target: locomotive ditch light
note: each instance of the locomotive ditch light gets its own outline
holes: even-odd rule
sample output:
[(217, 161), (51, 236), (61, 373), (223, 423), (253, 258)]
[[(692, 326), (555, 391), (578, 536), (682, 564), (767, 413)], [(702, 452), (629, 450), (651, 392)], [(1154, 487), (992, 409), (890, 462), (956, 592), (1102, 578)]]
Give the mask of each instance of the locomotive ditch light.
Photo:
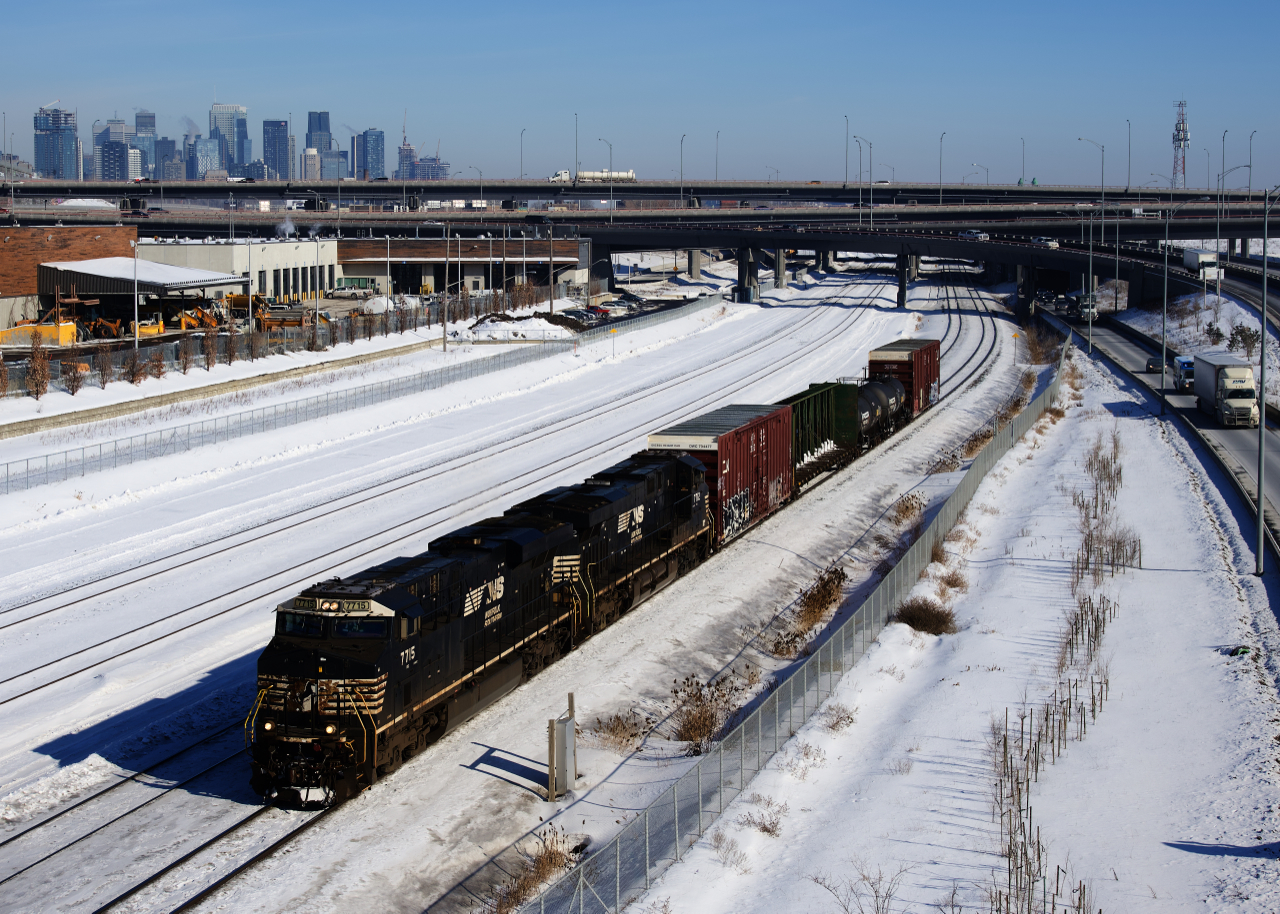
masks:
[(271, 721), (266, 721), (263, 725), (264, 731), (270, 731), (274, 729), (274, 723)]
[(333, 735), (336, 731), (336, 726), (333, 724), (329, 724), (325, 726), (325, 730), (324, 732), (328, 735)]

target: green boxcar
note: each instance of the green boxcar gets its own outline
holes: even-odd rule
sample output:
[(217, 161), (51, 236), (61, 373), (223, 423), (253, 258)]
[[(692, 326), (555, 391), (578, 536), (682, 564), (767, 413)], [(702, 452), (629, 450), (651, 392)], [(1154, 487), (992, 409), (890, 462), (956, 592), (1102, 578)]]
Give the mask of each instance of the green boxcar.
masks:
[(839, 382), (810, 384), (808, 389), (783, 400), (778, 404), (792, 406), (792, 446), (793, 484), (797, 490), (820, 473), (848, 463), (860, 452), (860, 428), (858, 398), (859, 385)]

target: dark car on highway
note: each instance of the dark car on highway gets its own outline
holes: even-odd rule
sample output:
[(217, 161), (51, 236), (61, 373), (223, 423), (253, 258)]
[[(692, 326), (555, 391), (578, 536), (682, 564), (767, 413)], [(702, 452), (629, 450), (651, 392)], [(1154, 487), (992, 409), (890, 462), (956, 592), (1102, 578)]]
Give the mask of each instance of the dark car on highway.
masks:
[(1161, 372), (1162, 366), (1162, 361), (1160, 357), (1156, 356), (1152, 356), (1147, 359), (1145, 371), (1148, 373), (1157, 373)]

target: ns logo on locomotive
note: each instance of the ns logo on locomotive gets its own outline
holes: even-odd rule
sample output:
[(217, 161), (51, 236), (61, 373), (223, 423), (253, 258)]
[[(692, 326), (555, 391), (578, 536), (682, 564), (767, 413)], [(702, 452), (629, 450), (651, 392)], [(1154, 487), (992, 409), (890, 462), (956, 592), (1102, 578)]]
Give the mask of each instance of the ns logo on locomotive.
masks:
[(911, 341), (932, 344), (934, 377), (815, 385), (777, 405), (726, 407), (649, 436), (649, 448), (576, 485), (553, 489), (493, 517), (435, 539), (421, 555), (397, 558), (352, 575), (318, 583), (277, 607), (275, 633), (258, 659), (257, 694), (245, 723), (252, 746), (252, 787), (265, 798), (290, 804), (336, 804), (358, 793), (703, 561), (710, 553), (786, 504), (820, 473), (841, 467), (932, 403), (936, 393), (937, 341)]

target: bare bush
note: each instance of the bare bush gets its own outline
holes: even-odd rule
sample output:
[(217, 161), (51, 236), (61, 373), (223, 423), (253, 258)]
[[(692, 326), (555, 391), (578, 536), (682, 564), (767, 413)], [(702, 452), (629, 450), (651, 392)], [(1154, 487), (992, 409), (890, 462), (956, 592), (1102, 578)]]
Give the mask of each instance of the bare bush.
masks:
[(1024, 323), (1023, 332), (1029, 355), (1033, 364), (1047, 364), (1057, 361), (1060, 356), (1060, 348), (1063, 341), (1062, 337), (1033, 323)]
[(140, 384), (147, 374), (145, 365), (137, 349), (131, 349), (126, 352), (124, 361), (121, 367), (121, 376), (130, 383), (136, 385)]
[(267, 346), (267, 341), (266, 334), (259, 331), (254, 331), (249, 334), (249, 352), (250, 360), (253, 361), (265, 357)]
[(202, 348), (205, 371), (210, 371), (216, 365), (218, 356), (217, 335), (215, 331), (207, 329), (202, 338)]
[(63, 384), (69, 394), (74, 397), (82, 387), (88, 372), (88, 366), (78, 362), (67, 362), (62, 365), (62, 378)]
[(888, 773), (899, 776), (904, 776), (910, 774), (913, 768), (913, 760), (907, 757), (890, 762), (886, 767)]
[(931, 562), (939, 564), (945, 564), (947, 560), (947, 554), (942, 540), (935, 540), (931, 548)]
[(805, 781), (810, 771), (823, 766), (826, 760), (825, 752), (820, 748), (806, 742), (801, 741), (783, 754), (779, 767), (786, 772), (800, 781)]
[(2, 358), (0, 358), (0, 399), (7, 397), (9, 386), (9, 374), (8, 369)]
[(236, 361), (239, 355), (238, 351), (240, 335), (234, 321), (228, 321), (228, 339), (227, 337), (225, 356), (226, 364), (231, 365)]
[(821, 874), (809, 875), (809, 880), (829, 892), (843, 914), (894, 914), (896, 896), (904, 879), (911, 871), (911, 867), (904, 866), (887, 873), (879, 866), (873, 868), (865, 862), (855, 858), (852, 862), (855, 876), (848, 878), (838, 878)]
[(29, 357), (26, 375), (26, 386), (29, 394), (39, 401), (47, 392), (50, 378), (50, 372), (48, 354), (43, 343), (43, 336), (39, 328), (32, 331)]
[(745, 852), (741, 850), (736, 839), (725, 836), (721, 829), (717, 829), (712, 832), (710, 839), (710, 844), (717, 857), (723, 865), (743, 875), (749, 874), (751, 870), (748, 864), (748, 858)]
[(166, 369), (162, 347), (155, 347), (152, 351), (147, 366), (147, 373), (152, 377), (156, 379), (161, 379), (165, 375)]
[(634, 710), (615, 713), (602, 718), (597, 717), (591, 731), (601, 744), (610, 749), (621, 754), (627, 754), (637, 749), (651, 728), (651, 722)]
[(189, 336), (184, 336), (180, 342), (178, 352), (178, 359), (180, 371), (185, 377), (193, 367), (195, 355), (193, 342)]
[(742, 688), (725, 676), (706, 684), (691, 676), (677, 682), (671, 692), (675, 709), (671, 715), (674, 739), (690, 743), (689, 752), (693, 755), (701, 755), (708, 751), (714, 739), (723, 729), (735, 711)]
[(972, 458), (982, 450), (994, 437), (994, 432), (989, 426), (985, 426), (969, 436), (961, 447), (961, 453), (966, 458)]
[(890, 509), (889, 518), (895, 525), (901, 526), (913, 522), (920, 516), (927, 504), (927, 500), (923, 494), (918, 492), (911, 492), (898, 499)]
[(779, 802), (758, 793), (753, 793), (747, 800), (759, 808), (745, 813), (738, 818), (736, 824), (742, 828), (752, 828), (770, 837), (779, 837), (781, 833), (781, 821), (789, 813), (789, 806), (784, 802)]
[(94, 357), (94, 362), (98, 377), (100, 388), (104, 389), (112, 378), (113, 374), (113, 361), (109, 350), (104, 346), (100, 346), (95, 350)]
[(819, 716), (820, 725), (832, 732), (840, 732), (856, 723), (858, 707), (851, 708), (839, 702), (832, 702), (824, 707)]
[(968, 590), (968, 583), (967, 578), (962, 570), (958, 568), (948, 568), (938, 579), (940, 583), (953, 590), (964, 592)]
[(893, 619), (906, 624), (916, 631), (935, 635), (954, 634), (957, 630), (954, 613), (928, 597), (914, 596), (903, 601), (894, 612)]
[(536, 836), (538, 842), (533, 850), (524, 856), (523, 864), (517, 873), (506, 881), (493, 888), (489, 897), (484, 900), (481, 910), (488, 914), (511, 914), (537, 893), (538, 889), (572, 864), (574, 858), (567, 835), (552, 825), (541, 834)]

